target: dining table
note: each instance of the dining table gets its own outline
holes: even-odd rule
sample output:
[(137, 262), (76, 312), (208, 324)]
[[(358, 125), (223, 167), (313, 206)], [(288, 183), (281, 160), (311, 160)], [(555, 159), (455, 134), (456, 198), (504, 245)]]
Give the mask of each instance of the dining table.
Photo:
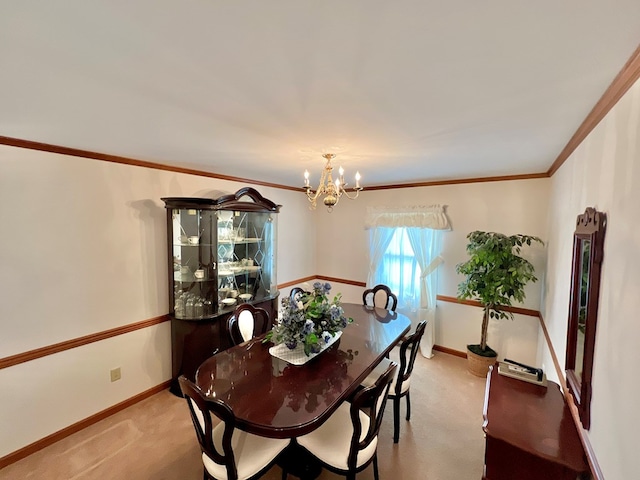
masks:
[(273, 438), (293, 438), (311, 432), (327, 420), (336, 409), (355, 392), (361, 383), (376, 366), (409, 331), (411, 326), (409, 318), (402, 314), (378, 308), (349, 303), (342, 303), (345, 316), (353, 320), (342, 331), (340, 338), (324, 351), (302, 365), (296, 365), (271, 355), (269, 350), (273, 345), (270, 341), (264, 342), (264, 335), (215, 354), (199, 366), (194, 381), (205, 395), (223, 401), (231, 408), (236, 420), (236, 427), (250, 433)]

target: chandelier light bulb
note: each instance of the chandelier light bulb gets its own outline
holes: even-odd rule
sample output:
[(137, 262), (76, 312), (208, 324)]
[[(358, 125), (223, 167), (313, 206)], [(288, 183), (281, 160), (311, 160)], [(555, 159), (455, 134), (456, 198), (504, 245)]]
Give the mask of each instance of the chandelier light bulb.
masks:
[[(346, 184), (344, 180), (344, 170), (342, 166), (340, 166), (339, 169), (339, 176), (340, 184), (344, 187)], [(338, 188), (339, 190), (339, 186), (337, 183)]]

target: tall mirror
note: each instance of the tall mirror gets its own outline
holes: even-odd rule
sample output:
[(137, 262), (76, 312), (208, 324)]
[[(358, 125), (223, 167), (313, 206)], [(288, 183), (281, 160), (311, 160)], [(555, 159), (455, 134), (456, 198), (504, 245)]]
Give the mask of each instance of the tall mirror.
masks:
[(567, 384), (578, 408), (583, 427), (589, 430), (590, 420), (591, 383), (593, 365), (600, 280), (600, 268), (603, 257), (603, 247), (606, 224), (606, 215), (592, 208), (587, 208), (583, 214), (577, 217), (573, 246), (572, 274), (566, 357), (566, 370)]

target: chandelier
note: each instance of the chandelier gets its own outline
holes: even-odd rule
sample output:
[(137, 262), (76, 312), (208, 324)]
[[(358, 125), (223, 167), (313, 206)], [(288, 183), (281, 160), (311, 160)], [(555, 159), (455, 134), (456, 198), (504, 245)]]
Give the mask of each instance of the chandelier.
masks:
[(341, 166), (339, 169), (339, 178), (333, 181), (332, 176), (333, 167), (330, 162), (336, 155), (328, 153), (321, 156), (326, 159), (326, 163), (322, 172), (319, 185), (315, 193), (311, 188), (309, 181), (309, 173), (306, 169), (304, 173), (305, 182), (304, 186), (308, 199), (311, 203), (310, 209), (315, 209), (318, 197), (324, 195), (323, 203), (328, 208), (329, 213), (338, 202), (343, 195), (350, 199), (356, 199), (363, 188), (359, 182), (361, 178), (359, 172), (356, 172), (355, 179), (356, 183), (352, 190), (352, 195), (349, 194), (346, 188), (347, 184), (344, 179), (344, 170)]

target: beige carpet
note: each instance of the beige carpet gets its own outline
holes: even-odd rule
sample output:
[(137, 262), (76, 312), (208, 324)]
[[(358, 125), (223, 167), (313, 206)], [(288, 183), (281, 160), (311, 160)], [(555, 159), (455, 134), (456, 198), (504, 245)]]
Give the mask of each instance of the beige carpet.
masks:
[[(185, 401), (164, 391), (1, 470), (0, 479), (98, 480), (111, 479), (198, 480), (202, 478), (200, 453)], [(402, 421), (400, 442), (395, 446), (392, 441), (393, 423), (392, 405), (388, 403), (378, 446), (380, 480), (479, 480), (482, 475), (484, 441), (481, 425), (485, 381), (466, 372), (466, 360), (436, 351), (434, 358), (427, 360), (418, 355), (411, 385), (412, 413), (411, 422)], [(270, 480), (279, 480), (282, 472), (276, 465), (263, 478)], [(371, 466), (357, 476), (358, 480), (373, 480), (373, 471)], [(344, 478), (323, 470), (320, 480)], [(406, 410), (403, 399), (402, 416)]]

